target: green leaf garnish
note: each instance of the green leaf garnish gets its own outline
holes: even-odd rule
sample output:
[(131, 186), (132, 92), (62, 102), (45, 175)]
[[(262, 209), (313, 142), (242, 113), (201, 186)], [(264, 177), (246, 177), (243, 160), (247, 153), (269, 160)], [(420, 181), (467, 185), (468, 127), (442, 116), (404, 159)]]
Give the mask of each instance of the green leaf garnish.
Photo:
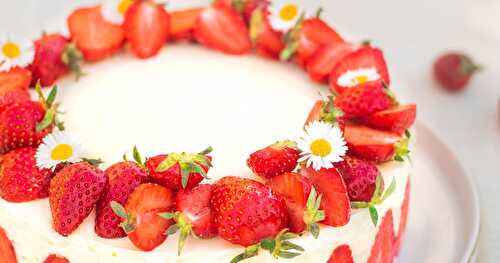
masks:
[(128, 214), (123, 206), (119, 203), (115, 201), (110, 201), (110, 205), (114, 213), (118, 216), (123, 219), (123, 221), (120, 225), (126, 234), (128, 234), (134, 231), (135, 231), (136, 218), (132, 214)]
[(258, 36), (262, 31), (263, 22), (263, 18), (262, 9), (258, 8), (252, 13), (250, 21), (249, 32), (250, 38), (254, 46), (256, 44)]
[(374, 206), (370, 206), (369, 209), (369, 211), (370, 217), (374, 225), (377, 226), (378, 222), (378, 214), (377, 210)]
[(322, 197), (322, 195), (317, 196), (317, 192), (313, 186), (309, 195), (303, 217), (304, 222), (307, 226), (308, 231), (312, 234), (314, 238), (318, 238), (320, 230), (318, 223), (325, 219), (325, 212), (322, 210), (320, 210), (320, 206)]

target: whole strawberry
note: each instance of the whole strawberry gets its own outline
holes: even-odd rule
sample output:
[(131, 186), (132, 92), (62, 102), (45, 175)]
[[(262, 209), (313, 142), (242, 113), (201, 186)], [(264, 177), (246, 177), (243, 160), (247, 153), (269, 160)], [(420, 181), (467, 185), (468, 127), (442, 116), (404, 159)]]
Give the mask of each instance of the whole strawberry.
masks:
[(462, 53), (456, 52), (453, 52), (444, 54), (437, 59), (434, 64), (434, 76), (438, 83), (444, 88), (451, 91), (456, 91), (463, 90), (469, 82), (472, 76), (480, 70), (480, 67), (474, 63), (472, 59), (468, 56)]
[(12, 104), (0, 113), (0, 154), (2, 154), (21, 147), (38, 146), (46, 135), (50, 133), (57, 122), (57, 103), (55, 103), (55, 99), (57, 92), (57, 88), (54, 88), (46, 99), (41, 93), (39, 85), (38, 88), (41, 102), (28, 101)]
[(104, 172), (108, 179), (108, 183), (105, 188), (102, 195), (97, 204), (96, 211), (95, 231), (100, 237), (107, 238), (119, 238), (127, 236), (120, 225), (122, 219), (114, 213), (110, 204), (112, 200), (119, 203), (124, 206), (129, 196), (137, 186), (147, 181), (147, 174), (145, 170), (137, 164), (133, 162), (124, 161), (113, 165)]
[(4, 155), (0, 162), (0, 196), (4, 199), (10, 202), (24, 202), (47, 197), (49, 192), (49, 185), (52, 175), (52, 171), (48, 169), (40, 169), (37, 167), (35, 157), (37, 148), (27, 147), (14, 150)]
[(257, 243), (264, 239), (273, 238), (282, 230), (288, 226), (287, 211), (284, 199), (273, 192), (270, 187), (253, 180), (229, 176), (221, 179), (214, 184), (214, 188), (212, 192), (211, 205), (215, 212), (215, 220), (218, 227), (218, 234), (224, 239), (234, 244), (245, 246), (249, 246)]
[(13, 90), (4, 91), (0, 90), (0, 113), (4, 111), (7, 107), (13, 104), (20, 103), (22, 103), (30, 100), (30, 95), (27, 89), (11, 89)]
[(207, 173), (211, 166), (211, 157), (207, 155), (213, 150), (210, 146), (209, 148), (199, 153), (194, 154), (182, 153), (171, 153), (167, 155), (160, 155), (147, 159), (145, 164), (149, 172), (150, 179), (154, 182), (175, 191), (182, 189), (189, 189), (199, 184), (203, 179), (207, 177)]
[(63, 257), (55, 255), (56, 254), (51, 254), (45, 259), (43, 263), (70, 263), (70, 261)]
[(346, 185), (348, 191), (349, 197), (351, 201), (363, 201), (368, 202), (372, 199), (375, 188), (375, 184), (377, 176), (379, 176), (379, 170), (374, 164), (364, 160), (355, 157), (345, 156), (343, 161), (338, 163), (334, 165), (342, 176)]
[(35, 85), (39, 81), (42, 86), (51, 86), (59, 78), (63, 76), (71, 70), (78, 76), (82, 74), (81, 73), (78, 63), (82, 58), (82, 55), (76, 47), (70, 43), (69, 39), (59, 34), (46, 34), (34, 42), (35, 46), (35, 56), (33, 62), (29, 67), (29, 69), (32, 73), (32, 85)]
[(278, 175), (291, 172), (296, 168), (299, 157), (299, 153), (293, 141), (286, 140), (286, 141), (279, 142), (257, 151), (251, 154), (247, 160), (247, 165), (255, 174), (264, 178), (271, 178)]
[(49, 199), (52, 215), (52, 221), (54, 230), (63, 236), (69, 236), (84, 220), (91, 213), (100, 197), (107, 183), (107, 178), (101, 170), (85, 162), (81, 162), (67, 166), (57, 173), (50, 182), (49, 195)]
[(389, 93), (382, 82), (377, 81), (375, 82), (368, 82), (352, 88), (348, 89), (335, 98), (334, 104), (344, 112), (344, 117), (347, 119), (363, 117), (382, 110), (388, 109), (393, 103)]

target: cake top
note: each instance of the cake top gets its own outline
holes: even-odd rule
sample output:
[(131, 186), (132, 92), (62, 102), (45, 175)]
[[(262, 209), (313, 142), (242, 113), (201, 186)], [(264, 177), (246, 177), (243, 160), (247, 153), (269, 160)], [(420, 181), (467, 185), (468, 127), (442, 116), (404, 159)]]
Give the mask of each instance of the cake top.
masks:
[[(353, 209), (368, 209), (374, 226), (380, 224), (377, 209), (394, 191), (397, 183), (395, 178), (385, 186), (377, 165), (391, 161), (404, 161), (408, 155), (409, 130), (415, 121), (417, 107), (413, 104), (401, 104), (390, 87), (390, 78), (383, 52), (369, 43), (350, 43), (321, 19), (321, 9), (309, 10), (295, 1), (221, 0), (209, 6), (173, 11), (151, 0), (105, 0), (101, 5), (77, 9), (67, 19), (70, 37), (57, 33), (46, 34), (33, 42), (10, 37), (0, 40), (0, 149), (2, 156), (0, 175), (0, 196), (10, 202), (25, 202), (48, 197), (54, 230), (62, 236), (70, 236), (95, 208), (95, 231), (100, 237), (112, 239), (128, 237), (139, 250), (151, 251), (164, 242), (167, 236), (179, 232), (178, 254), (191, 235), (206, 239), (218, 236), (226, 241), (246, 248), (231, 262), (238, 262), (266, 250), (275, 257), (293, 258), (304, 251), (292, 241), (298, 235), (320, 236), (321, 225), (340, 227), (348, 224)], [(209, 185), (202, 182), (209, 177), (213, 164), (212, 148), (208, 141), (205, 149), (162, 153), (144, 157), (139, 144), (103, 171), (102, 160), (85, 156), (84, 146), (76, 134), (65, 128), (56, 85), (48, 92), (41, 91), (43, 86), (51, 86), (61, 77), (72, 71), (78, 79), (87, 77), (80, 67), (81, 62), (98, 62), (113, 56), (127, 44), (129, 52), (140, 59), (155, 57), (166, 44), (181, 41), (193, 42), (228, 55), (243, 55), (253, 52), (268, 59), (292, 63), (306, 70), (312, 80), (325, 85), (328, 94), (315, 101), (303, 126), (298, 128), (295, 136), (288, 135), (248, 155), (246, 163), (254, 178), (226, 176)], [(40, 100), (32, 102), (27, 90), (30, 85), (34, 87)], [(207, 123), (206, 117), (200, 112), (198, 122)], [(168, 116), (158, 116), (158, 121), (168, 121)]]

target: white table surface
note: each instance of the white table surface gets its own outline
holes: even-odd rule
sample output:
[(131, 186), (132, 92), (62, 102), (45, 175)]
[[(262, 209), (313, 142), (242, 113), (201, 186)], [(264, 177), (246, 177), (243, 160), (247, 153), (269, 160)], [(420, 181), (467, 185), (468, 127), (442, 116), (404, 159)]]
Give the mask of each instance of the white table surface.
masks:
[[(417, 1), (401, 0), (324, 0), (318, 1), (326, 9), (325, 16), (330, 22), (337, 25), (340, 32), (353, 34), (372, 41), (373, 45), (382, 46), (390, 63), (395, 88), (403, 99), (418, 103), (418, 119), (438, 134), (457, 156), (467, 172), (474, 180), (480, 197), (482, 222), (480, 240), (478, 251), (478, 262), (497, 262), (500, 257), (500, 209), (498, 209), (500, 177), (500, 118), (497, 107), (500, 95), (500, 0), (421, 0)], [(91, 0), (66, 1), (62, 0), (0, 0), (0, 32), (18, 32), (34, 36), (43, 29), (50, 30), (65, 22), (61, 20), (71, 10), (71, 6), (95, 2)], [(474, 79), (468, 90), (460, 94), (450, 94), (442, 91), (436, 87), (431, 78), (430, 71), (433, 59), (441, 52), (450, 49), (462, 50), (470, 54), (484, 66), (485, 70)], [(26, 21), (42, 21), (35, 25)], [(180, 0), (169, 0), (174, 4), (178, 4)], [(182, 0), (181, 5), (192, 1)]]

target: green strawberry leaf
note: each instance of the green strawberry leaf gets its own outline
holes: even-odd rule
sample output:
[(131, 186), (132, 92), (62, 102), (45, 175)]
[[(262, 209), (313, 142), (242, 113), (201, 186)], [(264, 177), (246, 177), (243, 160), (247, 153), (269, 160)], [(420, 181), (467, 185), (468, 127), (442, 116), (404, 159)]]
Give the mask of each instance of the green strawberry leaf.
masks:
[(258, 8), (252, 13), (250, 21), (250, 27), (249, 31), (251, 42), (252, 40), (253, 45), (255, 45), (258, 37), (261, 32), (262, 32), (262, 28), (263, 24), (262, 25), (263, 19), (262, 9)]
[(374, 206), (370, 206), (369, 209), (370, 216), (372, 221), (375, 227), (376, 225), (377, 227), (378, 221), (378, 214), (377, 210)]
[(237, 263), (244, 260), (252, 257), (257, 256), (260, 248), (259, 244), (255, 244), (257, 245), (253, 245), (246, 248), (244, 252), (238, 255), (229, 262), (231, 263)]
[(127, 213), (124, 207), (119, 203), (115, 201), (111, 201), (110, 204), (111, 207), (113, 212), (118, 216), (124, 220), (120, 225), (126, 234), (128, 234), (134, 231), (135, 231), (135, 227), (136, 219), (134, 215), (128, 214)]
[(313, 186), (307, 200), (306, 206), (303, 217), (304, 222), (307, 226), (308, 230), (313, 236), (313, 237), (317, 239), (319, 235), (320, 229), (319, 225), (316, 223), (323, 221), (325, 217), (325, 214), (323, 210), (319, 210), (321, 202), (322, 195), (317, 196), (317, 192)]
[(52, 107), (54, 104), (58, 91), (58, 87), (56, 86), (54, 86), (50, 92), (47, 98), (45, 103), (47, 108), (52, 108)]
[(80, 64), (83, 60), (83, 56), (82, 52), (78, 49), (74, 43), (68, 43), (64, 48), (61, 58), (64, 64), (68, 66), (68, 67), (75, 76), (77, 81), (78, 81), (80, 77), (84, 74), (81, 69)]
[(165, 234), (169, 236), (170, 235), (172, 235), (176, 233), (179, 229), (178, 225), (176, 224), (172, 225), (167, 229), (167, 230)]
[(53, 123), (54, 123), (56, 113), (54, 109), (50, 108), (48, 109), (47, 109), (43, 118), (41, 122), (39, 122), (36, 126), (36, 132), (40, 132), (47, 128)]
[(387, 189), (385, 193), (384, 193), (381, 201), (383, 202), (384, 201), (390, 196), (392, 195), (396, 188), (396, 181), (394, 177), (393, 176), (391, 183)]
[(111, 201), (110, 204), (111, 207), (114, 213), (121, 218), (126, 219), (128, 215), (127, 214), (125, 208), (119, 203), (115, 201)]
[(356, 209), (362, 209), (367, 208), (371, 205), (370, 204), (369, 202), (358, 202), (355, 201), (351, 202), (351, 208)]
[(372, 199), (369, 203), (373, 203), (378, 204), (380, 201), (382, 196), (383, 190), (384, 192), (383, 185), (383, 178), (379, 173), (376, 178), (375, 186), (375, 190), (373, 194)]
[(157, 172), (164, 172), (169, 169), (177, 163), (179, 159), (179, 155), (177, 154), (171, 153), (159, 164), (155, 170)]
[(142, 166), (144, 164), (143, 159), (136, 145), (135, 147), (134, 145), (133, 150), (133, 157), (136, 163)]

